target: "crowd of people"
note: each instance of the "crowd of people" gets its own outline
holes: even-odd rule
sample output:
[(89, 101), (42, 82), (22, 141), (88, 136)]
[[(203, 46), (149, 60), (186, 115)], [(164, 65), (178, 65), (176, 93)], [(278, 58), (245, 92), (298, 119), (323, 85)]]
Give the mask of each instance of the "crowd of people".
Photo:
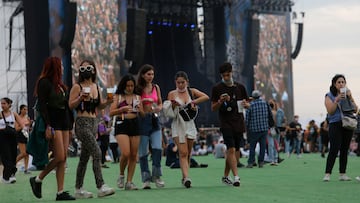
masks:
[[(347, 159), (350, 149), (355, 153), (359, 152), (354, 135), (360, 132), (342, 125), (342, 117), (357, 114), (358, 109), (350, 90), (342, 91), (347, 86), (344, 75), (336, 75), (332, 80), (329, 93), (325, 96), (325, 105), (328, 112), (327, 119), (318, 126), (314, 120), (309, 121), (308, 125), (303, 128), (297, 115), (289, 122), (285, 116), (284, 111), (275, 100), (265, 101), (260, 90), (254, 90), (249, 97), (244, 85), (232, 79), (232, 65), (226, 62), (220, 66), (219, 73), (222, 79), (214, 85), (210, 96), (200, 90), (190, 86), (190, 80), (186, 72), (178, 71), (174, 77), (175, 89), (168, 93), (165, 101), (162, 101), (161, 88), (153, 82), (155, 75), (155, 68), (147, 63), (140, 68), (137, 79), (131, 75), (124, 75), (119, 82), (115, 92), (108, 92), (107, 97), (103, 98), (96, 79), (98, 71), (94, 62), (90, 60), (83, 60), (78, 66), (79, 80), (70, 88), (62, 83), (62, 63), (58, 57), (50, 57), (45, 60), (42, 72), (37, 81), (34, 93), (37, 98), (35, 123), (27, 115), (27, 105), (21, 105), (18, 113), (11, 111), (12, 100), (6, 97), (1, 99), (0, 132), (0, 156), (4, 168), (1, 181), (6, 184), (16, 183), (17, 162), (24, 158), (24, 174), (31, 174), (28, 168), (29, 154), (36, 160), (39, 173), (29, 179), (31, 188), (35, 197), (42, 198), (42, 182), (51, 171), (55, 171), (57, 186), (56, 200), (70, 200), (92, 198), (94, 194), (85, 189), (84, 181), (88, 160), (92, 158), (92, 166), (98, 198), (115, 194), (115, 189), (108, 186), (103, 179), (102, 170), (109, 167), (105, 164), (110, 153), (114, 163), (119, 163), (119, 176), (117, 180), (117, 187), (127, 190), (139, 190), (133, 180), (137, 163), (139, 163), (142, 183), (141, 189), (151, 189), (152, 183), (158, 188), (163, 188), (166, 184), (162, 177), (161, 157), (166, 156), (166, 166), (173, 168), (180, 168), (182, 185), (186, 188), (191, 188), (192, 182), (189, 167), (207, 167), (207, 164), (199, 164), (192, 156), (201, 155), (212, 155), (216, 158), (224, 158), (224, 170), (221, 179), (222, 183), (236, 187), (240, 187), (239, 167), (252, 168), (256, 166), (262, 168), (267, 162), (271, 166), (277, 166), (283, 159), (279, 156), (282, 151), (289, 157), (295, 153), (299, 159), (302, 153), (320, 153), (323, 158), (328, 151), (323, 181), (329, 181), (337, 155), (340, 161), (339, 180), (344, 181), (352, 180), (346, 175)], [(76, 172), (75, 189), (74, 195), (64, 190), (64, 182), (66, 163), (70, 142), (75, 136), (81, 146)], [(211, 100), (211, 110), (218, 112), (220, 127), (208, 130), (198, 129), (194, 121), (198, 112), (198, 104)], [(171, 127), (167, 129), (160, 125), (159, 114), (171, 118)], [(240, 157), (247, 157), (247, 165), (240, 163)], [(148, 164), (150, 153), (152, 166)], [(355, 178), (360, 181), (360, 177)]]

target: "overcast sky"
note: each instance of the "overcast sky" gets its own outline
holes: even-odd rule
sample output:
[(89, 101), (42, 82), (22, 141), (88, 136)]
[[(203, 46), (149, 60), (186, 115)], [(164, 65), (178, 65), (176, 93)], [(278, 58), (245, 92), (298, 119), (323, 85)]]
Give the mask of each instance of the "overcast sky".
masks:
[[(360, 0), (295, 0), (295, 5), (293, 11), (300, 12), (305, 11), (303, 44), (299, 55), (293, 62), (295, 113), (300, 116), (300, 120), (303, 124), (307, 124), (309, 120), (314, 119), (319, 122), (325, 118), (326, 112), (324, 105), (324, 95), (329, 89), (331, 79), (335, 74), (340, 73), (345, 74), (349, 86), (358, 105), (360, 105), (360, 61), (359, 63), (360, 56)], [(0, 8), (0, 15), (0, 97), (6, 96), (6, 89), (4, 89), (5, 75), (5, 41), (4, 18), (4, 9)], [(295, 31), (291, 36), (296, 37)]]
[(296, 11), (305, 11), (303, 44), (299, 55), (293, 62), (295, 113), (299, 115), (302, 123), (307, 123), (312, 119), (319, 121), (325, 118), (326, 112), (324, 104), (324, 94), (328, 92), (332, 77), (338, 73), (344, 74), (347, 81), (348, 87), (352, 92), (357, 104), (360, 104), (360, 69), (358, 60), (360, 57), (360, 0), (318, 0), (314, 1), (304, 0), (297, 0), (294, 9)]

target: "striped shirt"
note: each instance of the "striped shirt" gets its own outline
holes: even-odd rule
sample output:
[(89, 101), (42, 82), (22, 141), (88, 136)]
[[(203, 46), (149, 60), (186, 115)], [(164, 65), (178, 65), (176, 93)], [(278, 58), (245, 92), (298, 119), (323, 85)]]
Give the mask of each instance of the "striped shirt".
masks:
[(269, 110), (271, 113), (270, 106), (264, 100), (260, 99), (255, 99), (250, 103), (250, 107), (247, 109), (246, 114), (246, 125), (248, 130), (252, 132), (261, 132), (268, 131), (269, 127)]

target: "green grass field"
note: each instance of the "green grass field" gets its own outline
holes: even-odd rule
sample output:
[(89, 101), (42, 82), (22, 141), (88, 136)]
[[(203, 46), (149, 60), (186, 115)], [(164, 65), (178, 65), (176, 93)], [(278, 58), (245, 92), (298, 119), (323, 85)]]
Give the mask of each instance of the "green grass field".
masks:
[[(103, 203), (110, 202), (153, 203), (190, 203), (194, 202), (201, 203), (237, 202), (256, 203), (260, 202), (293, 203), (320, 203), (359, 202), (360, 182), (355, 181), (354, 177), (360, 175), (360, 157), (349, 156), (347, 174), (354, 179), (345, 183), (338, 180), (338, 159), (334, 167), (332, 178), (330, 182), (323, 182), (322, 180), (324, 173), (325, 159), (321, 158), (319, 154), (305, 154), (299, 159), (294, 156), (287, 158), (278, 166), (265, 165), (264, 168), (256, 168), (251, 169), (243, 168), (239, 168), (239, 174), (241, 178), (241, 186), (237, 188), (223, 185), (220, 180), (223, 173), (224, 159), (214, 159), (212, 155), (199, 157), (194, 158), (200, 163), (205, 163), (209, 164), (209, 168), (190, 168), (190, 176), (192, 180), (192, 188), (188, 189), (184, 188), (180, 183), (181, 176), (180, 169), (170, 169), (167, 167), (163, 167), (163, 179), (166, 183), (165, 189), (157, 189), (153, 184), (151, 190), (126, 191), (116, 188), (116, 182), (119, 172), (119, 168), (118, 164), (107, 163), (110, 169), (103, 169), (103, 173), (106, 184), (117, 189), (115, 195), (103, 198), (97, 198), (82, 200), (75, 200), (78, 202), (86, 202), (93, 203), (101, 201)], [(43, 198), (39, 200), (33, 196), (29, 183), (29, 178), (39, 173), (36, 171), (30, 175), (26, 175), (21, 172), (17, 173), (17, 183), (9, 185), (0, 183), (0, 203), (17, 202), (55, 202), (56, 186), (55, 174), (51, 173), (46, 177), (43, 183)], [(65, 190), (69, 190), (72, 195), (74, 191), (76, 167), (79, 158), (68, 158), (68, 169), (65, 178)], [(90, 162), (89, 161), (84, 187), (95, 194), (97, 191)], [(140, 172), (139, 166), (137, 166), (134, 182), (140, 189), (141, 185)], [(244, 157), (240, 162), (247, 163)]]

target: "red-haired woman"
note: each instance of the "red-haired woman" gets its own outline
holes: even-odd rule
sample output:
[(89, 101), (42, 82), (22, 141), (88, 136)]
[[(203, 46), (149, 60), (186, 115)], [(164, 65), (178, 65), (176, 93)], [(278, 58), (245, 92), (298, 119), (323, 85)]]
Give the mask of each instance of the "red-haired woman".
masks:
[(38, 105), (40, 114), (46, 125), (45, 136), (53, 141), (53, 151), (54, 157), (39, 174), (38, 176), (30, 178), (30, 182), (34, 195), (38, 198), (42, 198), (41, 189), (42, 181), (49, 173), (51, 171), (56, 168), (57, 190), (56, 200), (75, 200), (75, 198), (65, 191), (63, 191), (65, 170), (67, 154), (67, 150), (69, 145), (69, 132), (72, 128), (73, 122), (72, 116), (70, 113), (68, 105), (68, 96), (67, 87), (62, 83), (63, 67), (61, 61), (58, 57), (50, 57), (45, 60), (43, 69), (35, 87), (35, 95), (38, 99)]

